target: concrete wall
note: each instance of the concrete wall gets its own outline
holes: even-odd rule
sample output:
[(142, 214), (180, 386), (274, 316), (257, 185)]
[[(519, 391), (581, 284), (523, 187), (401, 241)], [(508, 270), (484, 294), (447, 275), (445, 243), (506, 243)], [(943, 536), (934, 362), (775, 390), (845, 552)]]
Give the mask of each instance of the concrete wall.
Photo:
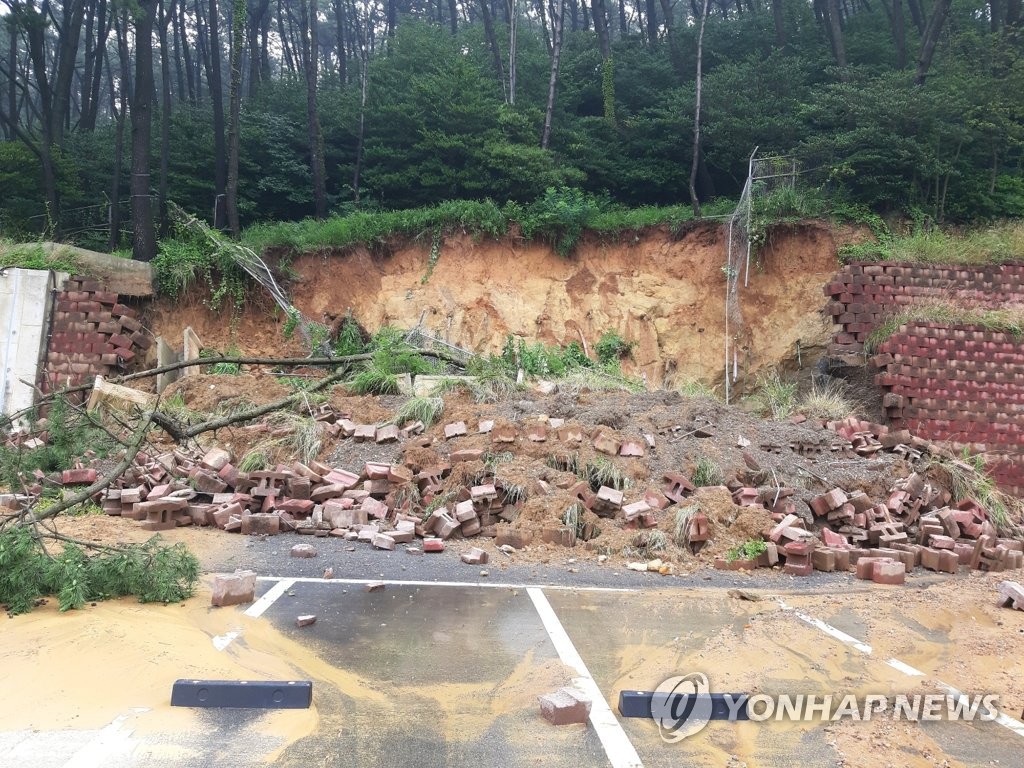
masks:
[(52, 298), (52, 290), (63, 283), (67, 276), (61, 273), (13, 268), (0, 272), (0, 412), (10, 414), (31, 406), (34, 400), (33, 387), (23, 382), (36, 383), (38, 367), (46, 341), (46, 330)]

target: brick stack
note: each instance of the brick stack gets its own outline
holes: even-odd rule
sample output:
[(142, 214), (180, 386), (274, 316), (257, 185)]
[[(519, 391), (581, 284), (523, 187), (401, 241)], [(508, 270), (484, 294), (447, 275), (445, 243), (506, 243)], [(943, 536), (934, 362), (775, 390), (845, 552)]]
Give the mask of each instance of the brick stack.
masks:
[(67, 281), (63, 290), (57, 296), (41, 389), (45, 392), (91, 382), (97, 374), (105, 376), (130, 364), (138, 354), (142, 357), (153, 341), (142, 327), (136, 310), (119, 302), (119, 296), (115, 293), (104, 291), (98, 282), (86, 278), (74, 277)]
[(1009, 303), (1024, 303), (1024, 264), (967, 266), (935, 265), (907, 263), (860, 263), (846, 264), (825, 288), (825, 295), (832, 298), (826, 309), (838, 326), (828, 351), (831, 356), (837, 357), (861, 354), (867, 338), (885, 317), (902, 307), (927, 299), (961, 300), (976, 306), (997, 308)]
[(1018, 460), (1024, 447), (1024, 343), (1010, 334), (990, 331), (974, 326), (948, 326), (927, 322), (917, 322), (901, 326), (897, 333), (882, 344), (872, 361), (880, 370), (875, 380), (884, 390), (883, 401), (888, 421), (894, 429), (906, 429), (925, 440), (949, 442), (956, 448), (966, 447), (973, 453), (986, 453), (992, 456), (993, 475), (1000, 487), (1017, 493), (1024, 488), (1024, 465)]

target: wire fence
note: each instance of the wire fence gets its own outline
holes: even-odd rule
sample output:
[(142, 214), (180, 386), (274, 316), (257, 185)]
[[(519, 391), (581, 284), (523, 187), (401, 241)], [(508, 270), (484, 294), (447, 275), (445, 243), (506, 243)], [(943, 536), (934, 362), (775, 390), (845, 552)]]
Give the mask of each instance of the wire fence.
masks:
[(726, 262), (723, 268), (726, 278), (724, 366), (725, 382), (725, 401), (729, 402), (732, 388), (739, 376), (739, 346), (745, 332), (740, 293), (741, 277), (744, 288), (748, 287), (752, 246), (752, 222), (756, 199), (784, 187), (793, 189), (801, 172), (800, 165), (795, 158), (787, 156), (756, 156), (759, 148), (755, 148), (749, 159), (748, 174), (736, 207), (725, 223), (727, 229), (726, 248)]

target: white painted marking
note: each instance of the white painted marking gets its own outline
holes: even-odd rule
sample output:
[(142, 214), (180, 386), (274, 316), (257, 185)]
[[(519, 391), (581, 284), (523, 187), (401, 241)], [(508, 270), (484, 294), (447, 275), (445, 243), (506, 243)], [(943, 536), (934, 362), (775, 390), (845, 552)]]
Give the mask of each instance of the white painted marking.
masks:
[(273, 586), (244, 612), (246, 616), (258, 618), (278, 599), (294, 585), (296, 579), (284, 579), (279, 581)]
[(871, 646), (858, 640), (836, 628), (820, 620), (806, 614), (789, 606), (783, 601), (779, 600), (779, 605), (785, 610), (791, 612), (801, 620), (817, 628), (823, 632), (844, 643), (850, 645), (859, 651), (867, 655), (872, 655), (872, 650)]
[(578, 675), (573, 681), (573, 685), (581, 690), (592, 702), (590, 720), (603, 746), (613, 768), (643, 768), (643, 764), (634, 747), (615, 716), (543, 592), (541, 588), (528, 586), (527, 591), (553, 644), (563, 663), (574, 669)]
[(889, 658), (885, 663), (891, 667), (909, 676), (924, 676), (925, 673), (895, 658)]
[(101, 730), (93, 739), (80, 749), (64, 764), (63, 768), (102, 768), (112, 763), (115, 757), (128, 755), (134, 748), (137, 740), (131, 739), (132, 730), (128, 729), (122, 730), (122, 726), (127, 719), (133, 715), (148, 711), (148, 708), (134, 708), (128, 712), (119, 716)]
[[(993, 722), (995, 722), (1010, 730), (1020, 736), (1024, 737), (1024, 723), (1023, 723), (1000, 712), (996, 716)], [(957, 700), (958, 700), (966, 695), (956, 688), (941, 681), (937, 681), (938, 685)]]
[[(784, 610), (789, 611), (802, 620), (820, 629), (827, 634), (859, 650), (867, 655), (871, 655), (872, 651), (871, 646), (856, 639), (831, 626), (826, 623), (794, 609), (780, 600), (779, 604)], [(1024, 723), (999, 712), (993, 721), (1013, 732), (1017, 735), (1024, 737)], [(926, 676), (924, 672), (895, 658), (890, 658), (884, 662), (891, 667), (909, 676)], [(950, 695), (958, 699), (965, 695), (956, 688), (934, 677), (936, 685), (944, 690)]]
[(519, 589), (539, 588), (545, 590), (592, 592), (629, 593), (637, 591), (633, 588), (620, 588), (561, 585), (544, 585), (482, 581), (473, 582), (449, 581), (432, 581), (340, 578), (325, 579), (316, 577), (301, 577), (289, 578), (268, 576), (256, 578), (260, 581), (279, 581), (283, 579), (291, 583), (337, 584), (350, 585), (383, 584), (396, 586), (469, 587)]
[(219, 651), (223, 651), (236, 639), (242, 634), (242, 629), (237, 629), (228, 632), (223, 635), (219, 635), (212, 638), (212, 642), (215, 648)]

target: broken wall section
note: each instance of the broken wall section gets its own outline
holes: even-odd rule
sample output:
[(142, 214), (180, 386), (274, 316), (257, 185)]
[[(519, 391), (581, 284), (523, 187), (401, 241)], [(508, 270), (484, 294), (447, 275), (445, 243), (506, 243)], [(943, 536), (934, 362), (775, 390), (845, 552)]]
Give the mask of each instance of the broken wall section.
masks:
[(97, 375), (105, 376), (119, 372), (132, 364), (136, 357), (144, 358), (154, 342), (138, 318), (140, 312), (122, 302), (118, 293), (104, 289), (98, 281), (75, 276), (67, 280), (62, 291), (56, 294), (52, 326), (43, 369), (40, 373), (39, 387), (44, 393), (92, 382)]

